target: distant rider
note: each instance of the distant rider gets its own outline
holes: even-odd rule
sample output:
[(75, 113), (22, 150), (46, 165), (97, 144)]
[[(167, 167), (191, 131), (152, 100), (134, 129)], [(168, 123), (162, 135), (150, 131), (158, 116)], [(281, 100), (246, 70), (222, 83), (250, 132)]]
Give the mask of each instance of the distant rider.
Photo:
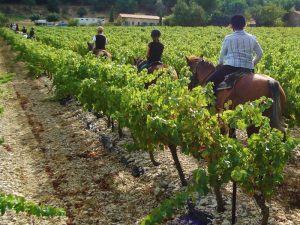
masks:
[[(254, 67), (260, 60), (262, 58), (263, 52), (255, 36), (245, 32), (244, 29), (246, 25), (246, 20), (244, 16), (240, 15), (236, 15), (231, 18), (231, 26), (234, 32), (231, 34), (226, 36), (223, 43), (220, 55), (219, 62), (218, 70), (212, 74), (208, 81), (214, 82), (214, 91), (216, 94), (216, 90), (219, 84), (224, 80), (226, 75), (239, 71), (243, 69), (247, 69), (250, 71), (254, 72)], [(256, 56), (253, 60), (254, 52)]]
[(33, 27), (32, 27), (29, 33), (28, 38), (29, 39), (34, 39), (35, 37), (35, 32)]
[(153, 41), (148, 44), (147, 56), (147, 60), (142, 63), (142, 64), (138, 66), (140, 71), (146, 68), (148, 69), (152, 64), (156, 62), (160, 62), (160, 64), (162, 60), (161, 59), (163, 53), (164, 47), (164, 46), (160, 41), (159, 39), (161, 35), (161, 32), (158, 30), (152, 30), (151, 35)]
[(22, 31), (23, 34), (27, 34), (27, 28), (26, 30), (25, 26), (23, 26)]
[(103, 31), (104, 33), (104, 28), (101, 26), (100, 25), (97, 29), (97, 33), (92, 39), (92, 44), (94, 44), (94, 46), (93, 53), (97, 55), (100, 51), (102, 51), (106, 53), (109, 58), (111, 57), (110, 52), (109, 54), (106, 50), (107, 38), (104, 36)]

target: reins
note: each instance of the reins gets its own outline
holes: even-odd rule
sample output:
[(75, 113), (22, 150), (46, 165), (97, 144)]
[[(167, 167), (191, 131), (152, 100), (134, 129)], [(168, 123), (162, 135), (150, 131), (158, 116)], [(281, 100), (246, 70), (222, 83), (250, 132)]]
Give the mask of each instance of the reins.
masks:
[[(205, 62), (203, 59), (202, 60), (198, 60), (197, 64), (195, 68), (192, 73), (195, 78), (197, 79), (199, 84), (200, 84), (200, 81), (198, 79), (197, 74), (199, 67), (200, 63)], [(203, 80), (203, 84), (201, 85), (205, 85), (211, 76), (215, 71), (214, 69), (212, 72), (208, 73), (208, 74)]]

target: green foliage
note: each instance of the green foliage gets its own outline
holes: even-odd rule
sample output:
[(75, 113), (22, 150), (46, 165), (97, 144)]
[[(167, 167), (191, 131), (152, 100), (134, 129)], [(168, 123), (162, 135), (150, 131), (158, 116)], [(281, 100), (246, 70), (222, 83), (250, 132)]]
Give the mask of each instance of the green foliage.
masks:
[(9, 21), (9, 20), (4, 14), (0, 12), (0, 27), (5, 26)]
[(59, 1), (57, 0), (47, 0), (47, 9), (51, 12), (55, 13), (59, 13)]
[(118, 12), (128, 13), (132, 13), (136, 10), (138, 5), (136, 0), (116, 0), (116, 8)]
[(48, 217), (61, 216), (65, 216), (65, 212), (63, 209), (44, 206), (38, 205), (34, 203), (26, 201), (25, 198), (12, 195), (11, 194), (7, 195), (3, 193), (0, 193), (0, 212), (2, 216), (4, 215), (7, 210), (8, 209), (13, 210), (17, 213), (22, 212), (29, 213), (27, 214), (32, 215), (40, 217)]
[(68, 23), (68, 26), (72, 26), (70, 27), (74, 26), (78, 26), (79, 24), (79, 20), (77, 19), (70, 19)]
[(39, 20), (40, 19), (40, 15), (38, 14), (34, 14), (29, 17), (31, 21)]
[(235, 14), (243, 14), (245, 10), (246, 10), (248, 6), (246, 0), (225, 0), (223, 3), (223, 9), (225, 14), (227, 15), (231, 15), (231, 16)]
[(196, 26), (203, 25), (207, 22), (205, 21), (206, 15), (204, 9), (194, 1), (192, 1), (189, 3), (187, 3), (183, 0), (178, 0), (174, 7), (172, 16), (168, 18), (168, 22), (170, 25), (191, 26)]
[(264, 6), (259, 5), (249, 9), (249, 12), (256, 21), (256, 24), (259, 26), (272, 26), (276, 25), (276, 21), (281, 20), (283, 20), (282, 19), (286, 12), (282, 7), (272, 3), (270, 3), (263, 5)]
[(114, 7), (112, 7), (110, 11), (109, 22), (113, 23), (114, 21)]
[(47, 21), (52, 22), (58, 21), (60, 18), (59, 14), (55, 13), (49, 13), (46, 17)]
[(77, 15), (80, 17), (85, 17), (83, 16), (87, 15), (88, 12), (87, 12), (86, 8), (82, 7), (80, 7), (77, 12)]
[(0, 85), (4, 84), (11, 81), (15, 75), (14, 73), (9, 73), (5, 74), (1, 74), (0, 77)]

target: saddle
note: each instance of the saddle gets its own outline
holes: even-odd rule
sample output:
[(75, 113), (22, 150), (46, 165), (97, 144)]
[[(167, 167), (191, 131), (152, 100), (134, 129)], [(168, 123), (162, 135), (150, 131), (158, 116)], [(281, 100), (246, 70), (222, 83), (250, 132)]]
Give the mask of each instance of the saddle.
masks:
[(218, 91), (229, 89), (232, 89), (234, 86), (237, 80), (244, 76), (248, 75), (249, 73), (253, 73), (254, 71), (250, 69), (242, 69), (238, 71), (230, 74), (226, 75), (224, 81), (219, 84), (217, 88), (217, 92)]

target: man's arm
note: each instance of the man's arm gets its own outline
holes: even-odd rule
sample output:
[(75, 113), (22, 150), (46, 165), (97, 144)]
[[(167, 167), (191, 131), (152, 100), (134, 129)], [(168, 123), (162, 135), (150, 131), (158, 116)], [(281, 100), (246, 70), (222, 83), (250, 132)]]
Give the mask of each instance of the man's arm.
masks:
[(96, 41), (96, 36), (93, 36), (91, 43), (95, 43)]
[(259, 62), (263, 55), (263, 51), (261, 47), (257, 41), (258, 40), (255, 40), (254, 51), (256, 54), (256, 55), (253, 61), (254, 66)]
[(219, 65), (223, 65), (224, 61), (224, 57), (226, 56), (228, 49), (226, 38), (223, 42), (222, 47), (220, 53), (219, 61)]

